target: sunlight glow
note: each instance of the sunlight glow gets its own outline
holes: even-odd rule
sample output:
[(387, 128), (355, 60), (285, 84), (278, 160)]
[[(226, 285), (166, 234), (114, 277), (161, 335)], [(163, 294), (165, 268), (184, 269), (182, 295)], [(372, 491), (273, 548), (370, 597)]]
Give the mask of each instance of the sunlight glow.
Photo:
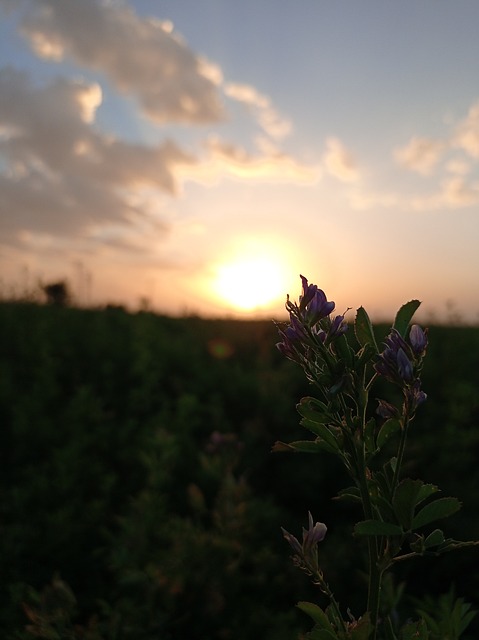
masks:
[(285, 287), (285, 281), (284, 268), (279, 260), (269, 256), (247, 256), (239, 257), (231, 262), (223, 264), (218, 267), (214, 287), (217, 294), (236, 309), (246, 311), (267, 307), (280, 298), (284, 297)]

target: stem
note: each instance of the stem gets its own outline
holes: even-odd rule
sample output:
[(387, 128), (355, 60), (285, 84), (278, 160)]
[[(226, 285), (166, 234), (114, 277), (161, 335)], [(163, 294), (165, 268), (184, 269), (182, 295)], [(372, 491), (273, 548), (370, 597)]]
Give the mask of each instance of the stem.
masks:
[(347, 628), (340, 611), (339, 605), (330, 589), (328, 583), (324, 579), (320, 572), (316, 572), (316, 583), (327, 597), (328, 597), (332, 607), (336, 615), (337, 620), (340, 622), (341, 626), (343, 632), (347, 632)]
[[(372, 640), (376, 639), (376, 630), (379, 611), (381, 584), (382, 575), (378, 566), (379, 554), (378, 539), (373, 536), (368, 536), (369, 579), (368, 584), (368, 592), (367, 609), (370, 614), (371, 623), (374, 629), (372, 637)], [(373, 519), (373, 513), (364, 467), (364, 473), (359, 476), (359, 485), (364, 514), (366, 519)], [(363, 464), (364, 462), (364, 450), (363, 452)]]
[(404, 419), (404, 423), (398, 448), (398, 451), (391, 489), (391, 500), (394, 496), (397, 485), (399, 481), (399, 475), (401, 470), (404, 454), (407, 437), (408, 429), (410, 420), (409, 415), (406, 415)]
[[(379, 568), (379, 552), (380, 546), (378, 538), (374, 536), (368, 536), (368, 543), (369, 569), (368, 593), (367, 608), (370, 614), (371, 623), (373, 628), (372, 640), (376, 638), (379, 610), (382, 573)], [(367, 476), (365, 442), (362, 437), (358, 452), (358, 463), (357, 470), (363, 510), (366, 519), (374, 519), (372, 504), (367, 482)], [(361, 416), (363, 425), (363, 434), (366, 423), (366, 412), (368, 397), (368, 390), (364, 384), (364, 375), (363, 373), (362, 388), (365, 392), (362, 396), (358, 394), (361, 400), (358, 406), (358, 411)]]

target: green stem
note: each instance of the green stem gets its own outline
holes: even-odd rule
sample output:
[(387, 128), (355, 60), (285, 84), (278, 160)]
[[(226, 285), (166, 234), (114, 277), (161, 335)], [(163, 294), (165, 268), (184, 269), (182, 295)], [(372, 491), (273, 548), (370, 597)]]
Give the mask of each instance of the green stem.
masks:
[[(374, 536), (368, 536), (368, 549), (369, 571), (368, 592), (367, 609), (370, 615), (371, 623), (374, 629), (373, 633), (372, 640), (376, 639), (376, 629), (379, 611), (381, 584), (381, 573), (378, 566), (379, 554), (379, 548), (378, 539)], [(359, 478), (360, 490), (363, 507), (364, 515), (366, 519), (374, 519), (372, 506), (366, 479), (365, 468), (364, 472)]]
[(327, 596), (335, 613), (336, 617), (340, 624), (342, 632), (347, 632), (347, 628), (340, 611), (339, 605), (330, 589), (328, 583), (324, 579), (321, 573), (317, 571), (316, 576), (316, 582), (325, 595)]
[(391, 499), (393, 498), (398, 484), (399, 482), (399, 478), (402, 465), (407, 438), (408, 430), (410, 419), (407, 414), (404, 419), (403, 430), (402, 428), (401, 434), (396, 461), (391, 489)]
[[(369, 611), (373, 631), (372, 640), (376, 639), (377, 623), (379, 614), (380, 596), (382, 575), (379, 566), (379, 552), (380, 548), (379, 539), (374, 536), (368, 536), (369, 573), (367, 610)], [(357, 470), (364, 515), (366, 519), (374, 519), (373, 508), (367, 482), (367, 473), (365, 443), (362, 437), (358, 452), (358, 465)], [(362, 385), (363, 393), (358, 396), (362, 399), (358, 405), (358, 409), (362, 419), (363, 425), (363, 434), (366, 423), (366, 412), (368, 396), (368, 390), (365, 388), (363, 376)]]

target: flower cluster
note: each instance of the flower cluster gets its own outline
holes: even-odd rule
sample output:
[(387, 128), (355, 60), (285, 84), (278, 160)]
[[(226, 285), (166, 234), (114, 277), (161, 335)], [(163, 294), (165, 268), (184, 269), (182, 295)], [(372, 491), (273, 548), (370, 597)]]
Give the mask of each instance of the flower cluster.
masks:
[(327, 300), (325, 293), (314, 284), (309, 284), (307, 279), (301, 275), (302, 285), (302, 294), (299, 298), (299, 304), (291, 302), (288, 295), (286, 304), (286, 308), (290, 316), (290, 324), (285, 328), (279, 330), (282, 341), (277, 344), (277, 348), (288, 358), (302, 364), (309, 348), (315, 348), (328, 345), (347, 330), (348, 326), (344, 319), (344, 315), (338, 315), (331, 319), (331, 314), (335, 307), (335, 302)]
[[(383, 352), (379, 356), (374, 366), (377, 373), (403, 389), (406, 402), (411, 415), (415, 410), (427, 398), (426, 394), (421, 390), (420, 373), (428, 342), (427, 335), (427, 330), (423, 330), (418, 324), (411, 325), (407, 341), (394, 327), (385, 339)], [(379, 413), (383, 414), (388, 413), (389, 408), (384, 401), (380, 401)]]

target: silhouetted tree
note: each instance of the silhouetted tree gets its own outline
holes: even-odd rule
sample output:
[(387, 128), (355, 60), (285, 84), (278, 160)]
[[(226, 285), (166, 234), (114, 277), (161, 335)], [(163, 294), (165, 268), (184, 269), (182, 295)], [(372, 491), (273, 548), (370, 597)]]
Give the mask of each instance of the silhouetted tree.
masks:
[(64, 281), (58, 281), (60, 282), (51, 283), (43, 286), (43, 290), (47, 298), (47, 303), (58, 306), (67, 306), (70, 300), (70, 295), (67, 283)]

